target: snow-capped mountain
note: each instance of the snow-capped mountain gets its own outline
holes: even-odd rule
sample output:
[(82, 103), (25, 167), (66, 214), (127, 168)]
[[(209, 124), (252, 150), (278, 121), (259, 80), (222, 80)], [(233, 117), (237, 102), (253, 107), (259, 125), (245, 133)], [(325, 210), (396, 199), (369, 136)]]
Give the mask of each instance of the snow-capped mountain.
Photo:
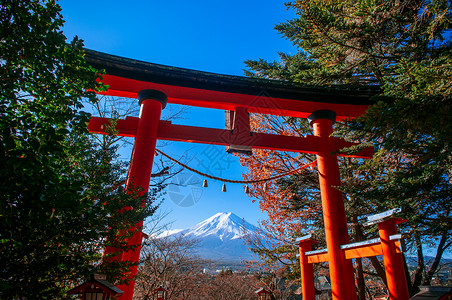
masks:
[(251, 224), (245, 221), (233, 213), (228, 212), (226, 213), (218, 213), (211, 217), (185, 230), (181, 231), (186, 237), (192, 236), (198, 238), (202, 238), (207, 237), (212, 235), (217, 237), (221, 240), (227, 240), (240, 239), (246, 234), (257, 232), (258, 228)]
[(179, 235), (183, 235), (184, 237), (196, 239), (200, 242), (197, 250), (197, 254), (202, 257), (208, 259), (239, 262), (244, 259), (250, 259), (252, 254), (242, 238), (246, 235), (258, 234), (259, 229), (255, 226), (247, 222), (231, 212), (226, 213), (218, 213), (211, 217), (187, 229), (167, 234), (168, 237)]

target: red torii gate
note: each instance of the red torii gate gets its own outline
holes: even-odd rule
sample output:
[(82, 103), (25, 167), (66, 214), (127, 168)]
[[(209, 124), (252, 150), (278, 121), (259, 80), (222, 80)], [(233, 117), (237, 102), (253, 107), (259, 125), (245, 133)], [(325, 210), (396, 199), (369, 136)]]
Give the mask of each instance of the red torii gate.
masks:
[[(368, 99), (376, 93), (377, 89), (355, 90), (348, 90), (336, 88), (320, 88), (296, 86), (274, 81), (216, 74), (152, 64), (87, 50), (86, 59), (94, 68), (107, 70), (102, 80), (110, 88), (102, 94), (138, 99), (141, 109), (139, 118), (129, 117), (117, 122), (118, 135), (135, 137), (134, 144), (126, 187), (133, 181), (133, 185), (148, 190), (157, 139), (213, 144), (235, 147), (247, 147), (317, 154), (318, 167), (332, 290), (334, 299), (349, 300), (356, 299), (356, 295), (352, 263), (344, 257), (341, 247), (349, 242), (342, 193), (333, 187), (340, 185), (337, 155), (365, 158), (372, 157), (373, 149), (368, 148), (354, 155), (337, 154), (338, 150), (355, 144), (331, 137), (333, 121), (353, 118), (363, 114), (371, 103)], [(170, 122), (160, 120), (161, 110), (166, 106), (167, 102), (172, 103), (233, 111), (232, 115), (234, 119), (232, 130), (175, 125)], [(314, 129), (314, 136), (294, 137), (250, 132), (249, 113), (259, 113), (304, 118), (308, 118)], [(120, 255), (117, 259), (138, 262), (143, 233), (139, 230), (128, 243), (137, 246), (135, 250)], [(93, 117), (88, 125), (90, 132), (104, 134), (105, 125), (110, 124), (108, 119)], [(119, 287), (125, 292), (120, 299), (133, 299), (134, 281), (128, 285)], [(105, 249), (106, 253), (111, 253), (115, 249)], [(133, 276), (137, 271), (136, 266), (132, 271)], [(141, 222), (135, 226), (143, 227)]]
[[(393, 209), (383, 213), (368, 217), (368, 222), (363, 225), (378, 225), (379, 234), (379, 238), (348, 244), (344, 244), (340, 246), (344, 258), (348, 260), (355, 258), (371, 257), (381, 255), (383, 255), (386, 277), (386, 281), (389, 294), (391, 300), (407, 300), (409, 296), (402, 254), (402, 243), (403, 235), (397, 233), (397, 225), (407, 221), (401, 218), (391, 217), (394, 213), (400, 212), (400, 209)], [(312, 251), (312, 245), (316, 243), (311, 234), (301, 237), (297, 240), (299, 249), (301, 280), (303, 300), (310, 300), (315, 298), (315, 294), (314, 277), (312, 264), (329, 261), (329, 253), (327, 249), (323, 249)]]

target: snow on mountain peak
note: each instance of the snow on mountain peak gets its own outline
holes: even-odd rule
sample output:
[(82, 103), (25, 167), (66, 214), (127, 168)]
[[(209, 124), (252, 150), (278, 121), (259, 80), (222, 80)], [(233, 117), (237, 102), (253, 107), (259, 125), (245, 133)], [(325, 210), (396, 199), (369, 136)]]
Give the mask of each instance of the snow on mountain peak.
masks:
[(168, 234), (163, 237), (179, 236), (181, 235), (190, 239), (198, 240), (199, 246), (196, 250), (197, 254), (204, 258), (211, 259), (218, 261), (240, 261), (243, 259), (251, 259), (251, 253), (242, 238), (246, 235), (260, 234), (258, 228), (242, 219), (233, 213), (229, 212), (218, 213), (207, 219), (187, 229)]
[(232, 212), (221, 212), (223, 213), (218, 213), (207, 219), (181, 232), (183, 234), (186, 236), (190, 236), (198, 238), (213, 235), (218, 236), (221, 240), (228, 239), (236, 239), (241, 238), (245, 235), (249, 233), (254, 232), (258, 229), (253, 225), (243, 220)]

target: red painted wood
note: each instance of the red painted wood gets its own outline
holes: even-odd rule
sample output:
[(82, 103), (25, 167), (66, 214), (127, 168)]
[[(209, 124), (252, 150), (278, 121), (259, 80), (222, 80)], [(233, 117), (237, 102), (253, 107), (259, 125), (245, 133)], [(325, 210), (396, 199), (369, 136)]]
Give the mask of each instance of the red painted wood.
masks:
[(327, 252), (319, 254), (312, 254), (307, 256), (308, 262), (311, 264), (316, 263), (325, 262), (329, 261), (329, 256)]
[[(380, 255), (383, 255), (383, 251), (382, 249), (381, 242), (377, 242), (372, 244), (363, 245), (353, 248), (344, 249), (344, 255), (346, 259), (369, 257)], [(328, 262), (329, 258), (327, 251), (326, 253), (317, 254), (313, 254), (307, 255), (308, 262), (313, 263)], [(394, 242), (396, 253), (402, 253), (399, 240), (395, 240)]]
[(332, 121), (328, 119), (319, 119), (312, 122), (315, 136), (319, 137), (319, 150), (317, 156), (317, 162), (322, 203), (326, 242), (328, 251), (330, 276), (333, 299), (342, 300), (353, 300), (357, 298), (356, 294), (352, 261), (346, 260), (340, 245), (348, 244), (348, 234), (342, 192), (334, 187), (341, 186), (337, 156), (336, 154), (331, 154), (335, 149), (335, 141), (329, 137), (332, 132)]
[[(332, 131), (332, 123), (328, 120), (318, 120), (313, 123), (315, 136), (299, 137), (282, 136), (259, 133), (248, 134), (247, 127), (239, 126), (237, 131), (176, 125), (167, 122), (159, 121), (161, 107), (154, 107), (154, 112), (148, 111), (143, 115), (143, 106), (152, 107), (143, 103), (141, 120), (132, 119), (118, 120), (117, 128), (120, 135), (136, 137), (128, 179), (133, 179), (135, 185), (142, 186), (144, 191), (148, 189), (156, 140), (161, 139), (222, 145), (239, 145), (265, 149), (311, 153), (317, 154), (318, 161), (328, 254), (334, 299), (349, 300), (356, 299), (352, 266), (350, 261), (346, 261), (339, 245), (348, 243), (348, 238), (341, 192), (332, 187), (340, 185), (337, 155), (332, 153), (354, 144), (328, 137)], [(338, 121), (364, 114), (369, 105), (342, 104), (327, 102), (313, 102), (313, 94), (300, 96), (307, 99), (287, 99), (228, 92), (149, 82), (109, 75), (105, 75), (102, 81), (110, 87), (104, 94), (123, 97), (136, 98), (139, 91), (147, 89), (156, 89), (166, 94), (170, 103), (209, 108), (236, 111), (239, 115), (244, 116), (249, 113), (255, 113), (306, 118), (314, 111), (323, 110), (331, 110), (336, 112)], [(91, 132), (104, 133), (107, 120), (93, 118), (89, 125)], [(132, 299), (134, 282), (121, 288), (125, 292), (121, 299)], [(138, 261), (139, 249), (123, 255), (121, 259)], [(362, 152), (354, 155), (339, 154), (346, 156), (369, 158), (374, 152), (369, 148)], [(141, 244), (141, 230), (129, 243), (136, 245)], [(143, 224), (137, 224), (139, 229)]]
[[(157, 141), (157, 134), (162, 107), (161, 103), (155, 100), (150, 99), (142, 101), (140, 116), (136, 123), (136, 127), (135, 140), (126, 183), (126, 189), (128, 192), (137, 191), (142, 194), (148, 191), (151, 174), (156, 143)], [(137, 231), (128, 242), (129, 246), (137, 247), (133, 250), (122, 254), (120, 259), (124, 261), (138, 262), (141, 248), (142, 238), (142, 229), (143, 221), (134, 226)], [(133, 280), (127, 285), (122, 285), (118, 287), (125, 292), (118, 298), (122, 300), (132, 300), (133, 296), (135, 281)], [(130, 276), (133, 277), (137, 274), (137, 266), (131, 268)], [(105, 252), (108, 253), (117, 249), (106, 248)]]
[(268, 97), (264, 95), (260, 96), (233, 93), (199, 89), (179, 86), (160, 84), (119, 77), (111, 75), (104, 75), (102, 81), (109, 86), (108, 91), (101, 94), (132, 98), (136, 98), (139, 91), (146, 89), (154, 89), (164, 92), (168, 97), (170, 103), (209, 108), (228, 110), (235, 110), (236, 107), (246, 107), (249, 113), (257, 113), (306, 118), (314, 111), (328, 109), (336, 112), (339, 121), (349, 118), (357, 117), (365, 113), (369, 105), (359, 105), (327, 103)]
[[(249, 146), (259, 149), (267, 149), (281, 151), (287, 151), (309, 153), (317, 154), (318, 150), (319, 137), (309, 135), (302, 137), (287, 136), (259, 133), (253, 133), (247, 136), (240, 132), (228, 130), (178, 125), (173, 124), (167, 121), (159, 121), (157, 137), (159, 139), (184, 142), (188, 142), (219, 145), (227, 146), (232, 144), (234, 145)], [(129, 117), (124, 120), (116, 120), (117, 124), (116, 128), (119, 136), (134, 137), (138, 118)], [(111, 125), (109, 119), (96, 117), (92, 117), (88, 125), (89, 131), (93, 133), (105, 134), (106, 127)], [(354, 154), (338, 153), (339, 156), (355, 157), (360, 158), (371, 158), (373, 154), (373, 149), (369, 147), (358, 153)], [(358, 144), (344, 141), (338, 138), (331, 138), (334, 143), (335, 151)]]
[(308, 238), (308, 240), (304, 240), (299, 242), (300, 264), (301, 277), (302, 289), (303, 300), (315, 300), (315, 293), (314, 276), (313, 265), (308, 262), (308, 258), (305, 252), (312, 250), (312, 244), (316, 242)]
[(387, 282), (388, 291), (391, 300), (409, 300), (409, 294), (402, 254), (397, 252), (396, 241), (394, 240), (390, 240), (390, 236), (397, 233), (397, 224), (406, 221), (399, 218), (391, 218), (378, 224), (379, 232), (380, 237)]

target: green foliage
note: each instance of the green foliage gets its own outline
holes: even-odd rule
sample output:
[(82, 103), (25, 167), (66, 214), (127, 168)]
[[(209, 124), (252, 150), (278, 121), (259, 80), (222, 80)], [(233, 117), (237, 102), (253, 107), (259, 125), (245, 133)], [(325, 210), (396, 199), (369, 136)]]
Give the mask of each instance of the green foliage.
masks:
[[(406, 227), (413, 236), (414, 248), (422, 261), (422, 245), (435, 238), (439, 239), (436, 261), (452, 245), (451, 235), (452, 133), (452, 67), (451, 43), (452, 15), (451, 2), (446, 0), (417, 1), (373, 0), (301, 0), (286, 4), (297, 12), (297, 18), (276, 26), (277, 30), (293, 43), (300, 51), (294, 55), (280, 54), (280, 62), (247, 61), (249, 76), (279, 79), (306, 85), (347, 85), (351, 87), (368, 86), (380, 86), (381, 94), (374, 97), (376, 104), (369, 108), (366, 114), (358, 118), (336, 126), (336, 135), (377, 147), (378, 151), (372, 161), (341, 162), (343, 184), (342, 189), (347, 196), (346, 205), (349, 221), (367, 209), (370, 213), (396, 207), (404, 208), (403, 217), (409, 219)], [(424, 284), (428, 284), (431, 278), (428, 274), (424, 279)], [(420, 266), (418, 275), (422, 277), (424, 266)], [(309, 185), (298, 188), (309, 190)], [(415, 278), (415, 285), (421, 283)]]
[[(2, 264), (0, 272), (0, 299), (20, 299), (35, 298), (49, 299), (62, 298), (65, 292), (71, 285), (100, 269), (101, 249), (115, 238), (116, 233), (121, 232), (124, 239), (131, 235), (127, 230), (130, 224), (135, 224), (156, 210), (152, 205), (155, 195), (138, 196), (134, 193), (126, 195), (119, 182), (124, 181), (125, 165), (117, 160), (116, 149), (111, 143), (109, 137), (100, 142), (88, 134), (86, 125), (90, 115), (82, 110), (84, 103), (96, 101), (94, 91), (104, 88), (96, 81), (99, 73), (85, 62), (82, 41), (77, 38), (68, 44), (60, 29), (63, 24), (59, 6), (54, 1), (20, 0), (4, 0), (0, 7), (0, 163), (2, 167), (0, 193), (0, 260)], [(101, 266), (109, 270), (112, 281), (118, 278), (120, 265), (112, 269), (107, 266)], [(118, 210), (124, 206), (133, 208), (121, 214)], [(149, 205), (142, 209), (143, 200)]]

